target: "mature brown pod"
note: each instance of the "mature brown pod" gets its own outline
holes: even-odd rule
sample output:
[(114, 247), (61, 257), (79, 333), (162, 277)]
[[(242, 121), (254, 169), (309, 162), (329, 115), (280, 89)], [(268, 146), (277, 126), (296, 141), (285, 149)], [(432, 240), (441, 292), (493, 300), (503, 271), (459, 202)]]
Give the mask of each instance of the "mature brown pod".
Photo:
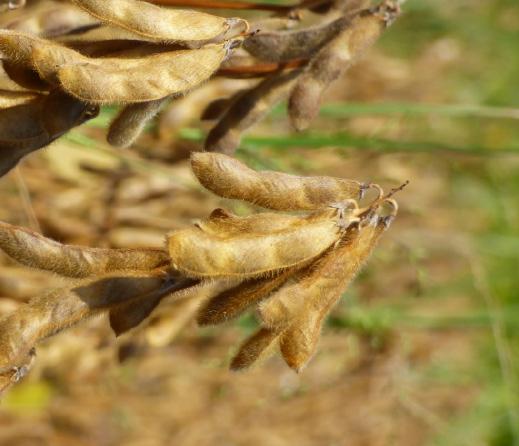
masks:
[(63, 89), (78, 99), (99, 104), (120, 103), (133, 103), (154, 101), (176, 93), (186, 92), (209, 78), (219, 67), (223, 60), (227, 57), (231, 43), (211, 44), (199, 49), (162, 52), (157, 54), (145, 57), (104, 58), (92, 59), (86, 63), (65, 65), (58, 70), (58, 78)]
[(155, 293), (163, 294), (168, 292), (168, 285), (164, 286), (163, 272), (155, 273), (132, 273), (108, 275), (102, 278), (90, 279), (72, 287), (55, 290), (33, 299), (0, 321), (0, 375), (22, 364), (32, 348), (41, 340), (92, 316), (108, 311), (129, 300), (141, 298), (149, 298)]
[(129, 301), (117, 306), (109, 311), (109, 323), (116, 336), (119, 336), (141, 324), (153, 311), (160, 303), (164, 299), (178, 296), (179, 300), (184, 297), (186, 291), (197, 286), (199, 281), (188, 279), (178, 278), (170, 283), (167, 288), (167, 293), (163, 292), (157, 292), (146, 295), (142, 298), (133, 299)]
[(209, 234), (196, 227), (174, 232), (168, 236), (168, 247), (173, 267), (189, 277), (240, 277), (247, 278), (265, 275), (287, 268), (301, 265), (318, 256), (338, 240), (339, 234), (336, 219), (330, 215), (324, 215), (320, 218), (310, 219), (301, 219), (300, 225), (291, 227), (268, 234), (259, 234), (252, 232), (222, 236)]
[(124, 28), (136, 34), (159, 41), (206, 41), (220, 37), (231, 38), (226, 33), (232, 28), (236, 29), (238, 34), (247, 30), (248, 26), (246, 21), (236, 18), (225, 18), (191, 10), (169, 9), (159, 7), (144, 1), (134, 0), (112, 0), (108, 2), (104, 0), (72, 0), (72, 2), (103, 22)]
[(107, 141), (112, 145), (118, 147), (129, 147), (138, 137), (142, 132), (147, 123), (156, 116), (164, 102), (170, 98), (165, 96), (164, 98), (152, 101), (133, 104), (125, 106), (110, 125), (107, 137)]
[(64, 245), (24, 228), (0, 222), (0, 248), (11, 257), (23, 265), (43, 270), (51, 271), (63, 276), (69, 277), (82, 278), (115, 271), (134, 270), (150, 270), (169, 264), (169, 257), (165, 251), (151, 248), (131, 249), (114, 249), (92, 248), (68, 245)]
[(213, 297), (198, 313), (197, 321), (199, 325), (214, 325), (222, 323), (235, 318), (239, 316), (250, 307), (265, 298), (271, 293), (281, 286), (298, 268), (290, 268), (272, 277), (249, 279), (230, 289), (222, 292)]
[[(209, 103), (206, 107), (202, 112), (200, 116), (200, 120), (204, 121), (215, 120), (220, 118), (224, 114), (235, 98), (235, 95), (227, 98), (220, 98), (216, 99)], [(240, 94), (241, 90), (237, 93)]]
[(243, 47), (253, 56), (264, 61), (271, 62), (284, 62), (296, 59), (307, 59), (312, 57), (319, 49), (340, 32), (349, 26), (351, 19), (348, 17), (342, 17), (327, 24), (305, 29), (290, 31), (282, 31), (260, 32), (252, 35), (244, 40)]
[[(5, 109), (0, 112), (0, 176), (4, 175), (20, 161), (23, 157), (32, 152), (46, 146), (72, 128), (96, 116), (99, 108), (79, 101), (59, 91), (55, 91), (47, 96), (38, 97), (25, 104)], [(14, 121), (18, 125), (13, 125)]]
[(260, 305), (259, 314), (264, 324), (269, 327), (284, 327), (291, 323), (293, 319), (306, 310), (328, 308), (328, 302), (336, 302), (344, 290), (360, 270), (368, 258), (383, 232), (387, 229), (390, 219), (386, 217), (379, 217), (375, 216), (369, 217), (368, 225), (364, 226), (365, 222), (353, 225), (348, 228), (343, 236), (339, 245), (332, 248), (314, 264), (309, 267), (291, 282), (282, 287), (267, 300)]
[(314, 57), (292, 92), (290, 96), (288, 109), (291, 122), (295, 129), (300, 130), (306, 129), (310, 123), (318, 114), (322, 95), (330, 83), (342, 75), (368, 48), (374, 44), (387, 26), (393, 22), (400, 13), (399, 4), (394, 0), (383, 0), (381, 4), (376, 7), (362, 11), (352, 20), (350, 25), (343, 30), (333, 39)]
[(269, 352), (274, 347), (279, 336), (279, 332), (266, 328), (261, 328), (246, 340), (242, 345), (237, 353), (234, 357), (231, 362), (230, 368), (236, 371), (244, 369), (249, 367), (261, 358), (267, 356)]
[(304, 177), (269, 171), (256, 172), (234, 158), (222, 154), (197, 152), (192, 154), (191, 159), (192, 170), (203, 186), (221, 197), (243, 200), (266, 208), (283, 211), (306, 210), (322, 209), (332, 205), (346, 200), (359, 198), (367, 186), (357, 181), (339, 178), (327, 177)]
[(316, 350), (323, 322), (330, 311), (367, 260), (378, 240), (387, 227), (384, 219), (375, 218), (368, 226), (358, 230), (354, 227), (337, 248), (333, 249), (317, 263), (311, 273), (296, 284), (283, 291), (279, 290), (279, 298), (273, 295), (271, 305), (266, 305), (261, 311), (262, 316), (270, 319), (268, 325), (284, 325), (290, 321), (290, 326), (284, 332), (280, 339), (281, 352), (288, 365), (296, 371), (301, 371), (311, 358)]
[(291, 72), (274, 75), (264, 80), (250, 90), (239, 92), (227, 111), (208, 135), (205, 142), (205, 150), (210, 151), (231, 154), (239, 147), (243, 133), (267, 115), (276, 104), (286, 98), (300, 73), (299, 69)]

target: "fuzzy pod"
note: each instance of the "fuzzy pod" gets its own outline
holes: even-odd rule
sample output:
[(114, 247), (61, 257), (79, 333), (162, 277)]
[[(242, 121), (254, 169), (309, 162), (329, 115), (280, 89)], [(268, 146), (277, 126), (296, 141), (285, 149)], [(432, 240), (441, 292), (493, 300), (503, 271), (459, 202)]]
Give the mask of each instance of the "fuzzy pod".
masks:
[(242, 314), (249, 308), (267, 297), (284, 283), (298, 268), (290, 268), (273, 277), (249, 279), (234, 287), (224, 291), (211, 298), (207, 304), (200, 310), (197, 317), (197, 321), (199, 325), (216, 325), (238, 317)]
[(378, 39), (386, 27), (394, 21), (400, 12), (398, 4), (393, 0), (384, 0), (381, 4), (374, 8), (362, 11), (351, 21), (350, 25), (342, 30), (317, 53), (300, 78), (290, 95), (288, 111), (292, 125), (297, 130), (304, 130), (318, 114), (323, 94), (330, 84), (338, 78), (362, 56)]
[[(330, 251), (328, 255), (323, 257), (308, 276), (290, 289), (280, 292), (284, 299), (282, 313), (285, 313), (282, 324), (286, 324), (292, 318), (290, 325), (283, 333), (280, 339), (280, 347), (281, 353), (287, 364), (299, 373), (307, 364), (315, 353), (324, 321), (331, 310), (339, 300), (344, 291), (355, 277), (367, 260), (387, 226), (382, 219), (374, 219), (373, 223), (362, 229), (355, 234), (349, 234), (340, 246)], [(262, 317), (271, 316), (265, 306), (262, 310)], [(270, 321), (270, 325), (277, 325), (280, 321)], [(274, 296), (272, 302), (277, 302)]]
[(268, 356), (269, 354), (277, 344), (279, 336), (279, 332), (266, 328), (261, 328), (246, 340), (242, 345), (239, 350), (233, 358), (230, 365), (231, 370), (237, 371), (245, 369), (249, 367), (257, 361)]
[(22, 264), (30, 267), (53, 272), (66, 277), (82, 278), (110, 272), (130, 270), (139, 271), (147, 271), (169, 264), (169, 259), (167, 253), (160, 249), (147, 248), (129, 249), (89, 248), (62, 244), (24, 228), (0, 222), (0, 248), (13, 259)]
[(294, 85), (300, 73), (299, 69), (290, 72), (277, 74), (267, 78), (251, 89), (238, 93), (225, 113), (207, 135), (205, 146), (206, 151), (232, 154), (239, 147), (243, 133), (266, 116), (275, 105), (287, 97), (291, 89)]
[(246, 50), (253, 56), (263, 61), (276, 63), (285, 62), (296, 59), (307, 59), (312, 57), (325, 44), (339, 33), (348, 27), (351, 19), (348, 17), (342, 17), (324, 25), (299, 30), (287, 31), (280, 31), (260, 32), (252, 35), (244, 40), (243, 47)]
[(185, 279), (181, 278), (171, 282), (168, 286), (163, 288), (167, 289), (167, 292), (151, 293), (142, 299), (133, 299), (115, 307), (109, 311), (109, 324), (117, 337), (140, 325), (146, 319), (147, 319), (164, 298), (172, 300), (176, 297), (182, 299), (186, 291), (195, 287), (199, 284), (197, 280)]
[(170, 9), (159, 7), (144, 1), (134, 0), (112, 0), (108, 2), (104, 0), (72, 0), (72, 2), (103, 22), (115, 26), (128, 30), (136, 34), (159, 41), (206, 41), (221, 38), (229, 38), (228, 32), (233, 29), (238, 34), (247, 30), (248, 26), (246, 21), (236, 18), (224, 18), (192, 10)]
[(162, 106), (170, 97), (165, 97), (160, 99), (152, 101), (132, 104), (125, 106), (111, 123), (107, 135), (107, 140), (112, 146), (121, 147), (128, 147), (133, 144), (145, 128), (146, 124), (154, 118), (160, 110)]
[(366, 262), (381, 236), (387, 227), (382, 218), (372, 217), (366, 227), (358, 224), (350, 226), (342, 237), (340, 243), (332, 248), (316, 262), (304, 271), (290, 283), (285, 285), (260, 305), (259, 312), (261, 319), (266, 326), (271, 327), (287, 326), (304, 311), (327, 308), (329, 302), (336, 302)]
[(0, 114), (0, 176), (4, 175), (15, 166), (25, 156), (48, 145), (72, 128), (96, 116), (98, 112), (98, 107), (81, 102), (59, 91), (55, 91), (46, 96), (40, 96), (24, 104), (2, 110)]
[(126, 104), (154, 101), (175, 94), (187, 92), (209, 78), (219, 67), (228, 54), (230, 43), (208, 45), (199, 49), (172, 51), (163, 52), (143, 57), (130, 57), (90, 59), (87, 63), (64, 65), (58, 71), (58, 78), (63, 89), (74, 97), (87, 102), (99, 104), (119, 103)]
[(237, 277), (250, 278), (269, 274), (302, 264), (318, 256), (336, 242), (339, 236), (336, 219), (324, 214), (322, 218), (310, 219), (301, 219), (300, 224), (268, 234), (250, 232), (220, 236), (210, 234), (196, 227), (174, 232), (168, 236), (168, 247), (173, 267), (189, 277)]
[(322, 209), (334, 204), (347, 200), (360, 198), (367, 186), (357, 181), (339, 178), (314, 176), (310, 177), (297, 176), (283, 173), (268, 171), (256, 172), (234, 158), (222, 154), (198, 152), (192, 154), (191, 160), (192, 170), (202, 185), (219, 196), (226, 198), (243, 200), (265, 208), (282, 211), (311, 210)]

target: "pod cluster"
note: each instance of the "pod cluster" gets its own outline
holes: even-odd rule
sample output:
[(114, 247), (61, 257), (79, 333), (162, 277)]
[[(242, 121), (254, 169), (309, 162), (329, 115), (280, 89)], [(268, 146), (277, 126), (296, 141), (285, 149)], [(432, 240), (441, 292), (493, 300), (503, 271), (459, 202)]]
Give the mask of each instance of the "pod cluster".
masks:
[[(272, 72), (264, 75), (264, 79), (250, 89), (239, 92), (229, 99), (224, 110), (219, 114), (217, 124), (211, 129), (205, 142), (205, 150), (231, 154), (239, 147), (242, 134), (268, 114), (271, 109), (281, 101), (288, 99), (288, 116), (293, 127), (299, 131), (307, 129), (318, 114), (323, 95), (331, 83), (339, 78), (374, 44), (384, 31), (400, 14), (399, 2), (395, 0), (383, 0), (377, 6), (365, 7), (367, 2), (352, 2), (348, 1), (320, 2), (322, 9), (316, 8), (311, 12), (322, 13), (321, 23), (310, 27), (300, 27), (296, 29), (268, 30), (254, 34), (244, 40), (243, 48), (268, 71), (269, 66)], [(227, 65), (234, 63), (232, 58)], [(228, 73), (233, 73), (232, 66)]]
[[(288, 99), (288, 114), (293, 127), (298, 130), (306, 129), (318, 113), (323, 95), (330, 84), (337, 79), (373, 45), (382, 33), (400, 14), (399, 0), (383, 0), (372, 6), (369, 1), (329, 0), (306, 2), (251, 24), (241, 18), (227, 18), (191, 10), (163, 8), (141, 0), (69, 0), (65, 2), (51, 0), (27, 5), (15, 20), (7, 12), (0, 17), (0, 50), (2, 58), (0, 75), (0, 176), (9, 171), (25, 155), (46, 146), (70, 129), (96, 116), (101, 105), (117, 104), (122, 108), (109, 127), (107, 141), (114, 146), (125, 147), (131, 145), (166, 103), (173, 100), (172, 106), (185, 106), (177, 101), (213, 77), (261, 78), (256, 84), (229, 97), (215, 99), (201, 114), (200, 119), (216, 121), (206, 138), (204, 148), (209, 151), (231, 154), (239, 147), (242, 135), (265, 116), (278, 102)], [(0, 9), (21, 8), (25, 2), (0, 2)], [(47, 104), (47, 97), (60, 109), (58, 113)], [(21, 124), (14, 129), (13, 120)]]
[(185, 94), (210, 78), (227, 58), (239, 41), (235, 38), (248, 30), (248, 24), (245, 20), (221, 17), (191, 10), (161, 8), (148, 2), (136, 0), (72, 0), (67, 3), (47, 2), (26, 7), (18, 18), (9, 20), (9, 13), (1, 17), (0, 50), (2, 61), (0, 72), (0, 175), (6, 174), (25, 155), (46, 146), (70, 129), (96, 116), (100, 106), (107, 104), (121, 104), (122, 109), (109, 130), (108, 140), (117, 145), (127, 145), (136, 138), (146, 122), (158, 112), (161, 104), (169, 98)]
[[(140, 325), (144, 330), (152, 312), (160, 311), (162, 300), (179, 301), (178, 311), (196, 315), (199, 325), (214, 325), (233, 319), (252, 309), (256, 310), (262, 327), (242, 344), (231, 363), (233, 369), (246, 368), (277, 345), (289, 367), (300, 372), (315, 352), (324, 319), (358, 272), (397, 213), (397, 203), (391, 198), (395, 190), (385, 195), (379, 186), (335, 177), (304, 177), (269, 171), (256, 172), (235, 159), (222, 154), (205, 152), (192, 155), (192, 170), (202, 185), (219, 196), (246, 201), (270, 210), (246, 216), (238, 216), (223, 209), (215, 209), (207, 218), (195, 222), (191, 227), (177, 230), (167, 235), (164, 249), (143, 248), (137, 249), (90, 248), (60, 244), (22, 227), (0, 222), (0, 249), (22, 265), (52, 272), (70, 279), (70, 284), (34, 298), (0, 321), (0, 389), (18, 380), (28, 369), (34, 358), (34, 348), (39, 341), (90, 317), (100, 314), (108, 315), (112, 330), (119, 335)], [(378, 193), (367, 206), (359, 207), (359, 200), (370, 187)]]

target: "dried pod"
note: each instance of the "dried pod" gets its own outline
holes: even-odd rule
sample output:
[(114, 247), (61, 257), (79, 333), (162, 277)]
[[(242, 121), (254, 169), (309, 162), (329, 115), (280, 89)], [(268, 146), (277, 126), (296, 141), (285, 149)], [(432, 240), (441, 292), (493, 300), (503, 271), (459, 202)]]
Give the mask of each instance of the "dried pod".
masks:
[(282, 355), (288, 366), (297, 372), (301, 372), (316, 351), (324, 319), (330, 308), (323, 308), (321, 311), (317, 310), (308, 310), (296, 319), (293, 323), (283, 334), (280, 338), (280, 348)]
[(342, 17), (327, 24), (305, 29), (290, 31), (284, 31), (261, 32), (252, 35), (244, 40), (243, 47), (253, 56), (264, 61), (271, 62), (284, 62), (296, 59), (307, 59), (313, 56), (319, 49), (340, 32), (349, 26), (351, 18), (347, 17)]
[(177, 231), (169, 235), (168, 242), (169, 251), (173, 266), (185, 275), (192, 277), (253, 277), (263, 275), (302, 264), (318, 256), (338, 240), (338, 231), (336, 220), (334, 213), (323, 213), (320, 218), (306, 219), (302, 218), (299, 225), (291, 227), (268, 234), (250, 232), (228, 235), (222, 237), (206, 233), (197, 227)]
[(239, 147), (243, 133), (267, 115), (274, 106), (285, 98), (289, 93), (300, 73), (299, 69), (290, 72), (277, 74), (267, 78), (248, 91), (240, 92), (232, 103), (229, 108), (216, 125), (208, 134), (205, 143), (205, 150), (215, 152), (220, 152), (228, 154), (232, 154)]
[(322, 95), (330, 83), (342, 75), (378, 39), (385, 28), (394, 21), (400, 12), (398, 4), (395, 0), (384, 0), (380, 5), (374, 8), (360, 12), (356, 17), (352, 19), (351, 24), (343, 30), (334, 38), (314, 57), (292, 92), (289, 99), (289, 116), (295, 129), (300, 130), (306, 129), (310, 123), (318, 114)]
[(231, 362), (230, 368), (233, 370), (241, 370), (250, 367), (255, 362), (261, 358), (267, 357), (269, 353), (277, 344), (279, 333), (275, 330), (264, 328), (260, 328), (257, 332), (250, 337), (243, 343), (238, 352), (234, 357)]
[(244, 32), (248, 29), (247, 21), (236, 18), (224, 18), (191, 10), (169, 9), (159, 7), (144, 1), (134, 0), (112, 0), (108, 2), (101, 0), (72, 0), (72, 2), (103, 22), (126, 29), (136, 34), (159, 41), (205, 41), (218, 38), (230, 37), (227, 32), (231, 29), (236, 29), (237, 34)]
[(0, 375), (22, 364), (30, 351), (34, 346), (39, 341), (92, 316), (108, 311), (123, 303), (133, 299), (146, 299), (155, 293), (163, 294), (167, 293), (169, 284), (164, 286), (163, 273), (147, 274), (131, 274), (125, 275), (113, 275), (98, 279), (85, 281), (73, 287), (55, 290), (33, 299), (0, 321)]
[(81, 278), (115, 271), (130, 270), (151, 270), (169, 263), (168, 254), (162, 250), (150, 248), (144, 249), (114, 249), (92, 248), (64, 245), (24, 228), (0, 222), (0, 248), (17, 262), (27, 266), (43, 270), (51, 271), (63, 276)]
[(230, 289), (222, 292), (213, 297), (198, 314), (197, 321), (199, 325), (216, 325), (238, 317), (251, 306), (259, 302), (282, 285), (298, 268), (289, 268), (273, 277), (249, 279)]
[(54, 90), (44, 99), (40, 117), (40, 121), (46, 133), (54, 139), (61, 136), (72, 128), (81, 124), (88, 120), (92, 119), (98, 115), (99, 107), (95, 105), (85, 103), (74, 98), (65, 93), (58, 90)]
[(113, 103), (130, 103), (154, 101), (176, 93), (186, 92), (209, 78), (218, 68), (229, 52), (230, 43), (209, 45), (200, 49), (165, 52), (146, 57), (128, 58), (92, 59), (88, 63), (67, 65), (59, 69), (58, 75), (62, 88), (74, 96), (84, 101), (102, 104)]
[(360, 197), (367, 186), (357, 181), (330, 177), (304, 177), (269, 171), (256, 172), (234, 158), (221, 154), (200, 152), (192, 154), (191, 160), (192, 170), (203, 186), (221, 197), (243, 200), (266, 208), (284, 211), (321, 209), (339, 202)]
[[(357, 234), (349, 234), (340, 246), (330, 251), (327, 256), (323, 257), (310, 274), (295, 286), (287, 290), (281, 299), (283, 308), (281, 312), (287, 313), (283, 320), (294, 316), (297, 311), (296, 307), (300, 307), (299, 313), (292, 322), (289, 328), (285, 330), (280, 340), (280, 347), (282, 355), (289, 366), (299, 373), (311, 358), (316, 349), (324, 319), (340, 298), (345, 289), (353, 279), (366, 261), (380, 237), (387, 227), (386, 220), (382, 218), (376, 218), (366, 227), (359, 230), (353, 229)], [(273, 316), (267, 312), (267, 308), (263, 308), (262, 315)], [(279, 303), (274, 296), (272, 301), (277, 303), (279, 313)], [(296, 294), (299, 302), (295, 302)], [(269, 321), (275, 325), (277, 321)]]
[(105, 52), (110, 50), (116, 53), (116, 57), (93, 58), (85, 56), (79, 52), (61, 45), (46, 40), (38, 39), (28, 36), (21, 37), (31, 43), (31, 53), (28, 61), (36, 70), (40, 78), (53, 85), (61, 86), (58, 76), (59, 70), (65, 66), (77, 65), (90, 67), (95, 66), (110, 71), (114, 71), (128, 69), (136, 65), (143, 65), (146, 58), (156, 56), (165, 51), (165, 48), (141, 42), (123, 42), (122, 48), (125, 50), (117, 51), (110, 46), (111, 42), (103, 42), (103, 47), (108, 46), (108, 48), (104, 48)]
[(180, 298), (184, 297), (185, 293), (179, 293), (179, 291), (184, 291), (197, 285), (197, 281), (189, 279), (177, 279), (168, 290), (168, 294), (160, 293), (153, 293), (149, 295), (144, 299), (135, 299), (120, 305), (109, 311), (109, 319), (110, 325), (116, 336), (118, 336), (136, 327), (146, 319), (159, 304), (162, 300), (176, 295)]
[(39, 97), (25, 104), (5, 109), (0, 114), (0, 176), (4, 175), (19, 162), (21, 158), (30, 153), (46, 146), (72, 128), (96, 116), (98, 112), (98, 108), (79, 101), (59, 91), (56, 91), (47, 96)]
[(207, 120), (215, 120), (220, 118), (226, 111), (232, 103), (235, 98), (242, 93), (241, 91), (229, 98), (222, 98), (216, 99), (209, 103), (206, 107), (202, 112), (200, 119), (204, 121)]
[(280, 289), (260, 305), (259, 312), (262, 320), (266, 326), (272, 327), (286, 326), (303, 311), (310, 309), (320, 310), (329, 307), (328, 302), (334, 303), (341, 295), (344, 290), (354, 278), (366, 261), (383, 232), (387, 228), (386, 219), (375, 216), (370, 218), (369, 223), (363, 227), (363, 223), (350, 226), (343, 236), (339, 245), (332, 248), (314, 264)]
[(118, 147), (128, 147), (135, 141), (142, 132), (146, 124), (157, 114), (164, 103), (169, 97), (164, 98), (153, 101), (131, 104), (124, 107), (110, 125), (107, 137), (107, 141), (112, 145)]

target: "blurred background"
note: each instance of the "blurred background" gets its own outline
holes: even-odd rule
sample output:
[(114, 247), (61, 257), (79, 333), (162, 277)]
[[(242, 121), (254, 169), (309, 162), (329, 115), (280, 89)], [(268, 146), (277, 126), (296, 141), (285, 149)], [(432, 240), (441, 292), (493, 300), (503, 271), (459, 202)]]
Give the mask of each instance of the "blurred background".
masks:
[[(41, 344), (35, 369), (0, 402), (0, 445), (94, 445), (98, 446), (213, 445), (327, 445), (369, 446), (460, 445), (519, 446), (519, 34), (519, 5), (516, 0), (407, 0), (403, 14), (364, 59), (330, 89), (319, 118), (307, 133), (295, 133), (289, 128), (283, 104), (245, 138), (237, 155), (252, 167), (311, 175), (320, 174), (375, 181), (388, 188), (410, 179), (410, 184), (398, 197), (402, 211), (365, 268), (330, 317), (315, 357), (301, 375), (295, 374), (276, 356), (245, 373), (228, 372), (229, 357), (257, 324), (252, 314), (226, 326), (199, 328), (191, 319), (196, 309), (191, 303), (163, 304), (142, 328), (115, 340), (105, 319), (94, 319)], [(30, 157), (0, 182), (0, 220), (33, 228), (62, 242), (98, 246), (162, 246), (166, 231), (184, 227), (219, 205), (243, 214), (251, 210), (242, 204), (217, 198), (201, 188), (189, 171), (186, 154), (199, 146), (210, 125), (197, 119), (205, 104), (252, 82), (218, 80), (171, 104), (130, 150), (110, 148), (105, 141), (106, 125), (118, 110), (106, 107), (99, 117)], [(53, 275), (22, 269), (0, 253), (0, 313), (5, 315), (33, 296), (61, 282)]]

